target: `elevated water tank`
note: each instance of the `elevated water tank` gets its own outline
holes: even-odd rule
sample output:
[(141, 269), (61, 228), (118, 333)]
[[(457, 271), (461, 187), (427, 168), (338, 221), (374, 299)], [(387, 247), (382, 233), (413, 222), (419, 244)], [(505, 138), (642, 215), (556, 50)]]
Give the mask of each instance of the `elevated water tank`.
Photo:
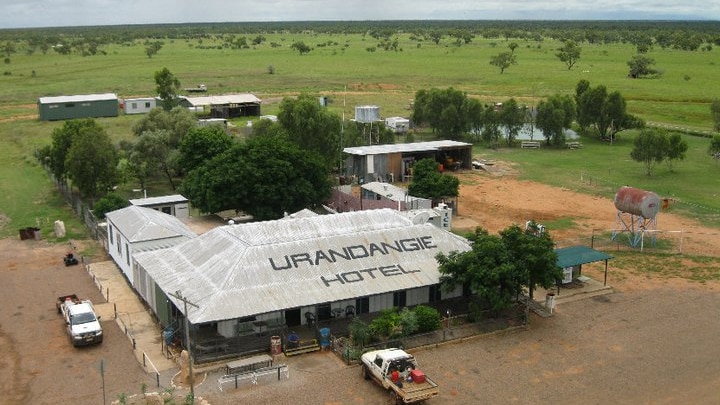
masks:
[(659, 211), (661, 206), (659, 197), (656, 193), (626, 186), (622, 186), (617, 192), (614, 199), (614, 206), (620, 211), (628, 213), (648, 219), (654, 218)]
[(371, 105), (367, 105), (363, 106), (355, 106), (355, 121), (363, 123), (369, 123), (379, 121), (380, 119), (379, 107)]

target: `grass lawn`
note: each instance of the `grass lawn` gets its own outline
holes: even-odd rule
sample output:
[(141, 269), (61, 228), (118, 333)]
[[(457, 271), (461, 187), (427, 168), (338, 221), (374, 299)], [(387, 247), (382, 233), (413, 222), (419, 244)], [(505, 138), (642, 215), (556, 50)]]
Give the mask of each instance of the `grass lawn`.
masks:
[[(410, 116), (409, 106), (417, 90), (452, 86), (486, 102), (501, 102), (513, 97), (529, 105), (555, 93), (572, 94), (580, 79), (618, 91), (627, 99), (629, 111), (649, 121), (675, 125), (698, 131), (711, 131), (710, 101), (720, 93), (720, 85), (715, 76), (720, 55), (717, 50), (692, 52), (655, 48), (648, 54), (664, 74), (657, 79), (628, 79), (626, 62), (636, 52), (632, 44), (583, 45), (580, 63), (569, 71), (554, 55), (560, 43), (552, 39), (540, 42), (517, 40), (517, 63), (502, 74), (488, 63), (491, 57), (507, 50), (511, 41), (477, 38), (470, 44), (457, 47), (446, 40), (437, 45), (410, 39), (408, 34), (400, 34), (398, 51), (373, 50), (378, 41), (359, 34), (268, 33), (263, 44), (239, 51), (221, 47), (220, 39), (188, 40), (164, 39), (164, 46), (156, 56), (148, 58), (140, 41), (103, 47), (104, 54), (89, 56), (17, 52), (4, 67), (5, 74), (0, 77), (0, 205), (0, 236), (17, 235), (18, 228), (40, 225), (49, 232), (54, 220), (63, 219), (71, 234), (84, 232), (53, 188), (44, 171), (33, 160), (33, 150), (49, 143), (52, 130), (63, 123), (37, 121), (37, 98), (43, 96), (113, 92), (124, 98), (155, 95), (153, 73), (167, 66), (187, 88), (206, 83), (210, 94), (252, 92), (265, 101), (262, 114), (276, 114), (280, 98), (304, 92), (330, 97), (329, 109), (347, 119), (353, 118), (355, 105), (378, 105), (382, 116)], [(655, 191), (662, 196), (677, 199), (676, 209), (719, 226), (717, 195), (720, 166), (706, 155), (707, 138), (685, 137), (691, 147), (686, 158), (672, 172), (663, 166), (656, 167), (655, 176), (645, 177), (641, 165), (629, 159), (633, 133), (622, 133), (613, 145), (586, 138), (582, 150), (528, 150), (503, 148), (496, 151), (478, 146), (475, 154), (518, 162), (524, 178), (611, 197), (621, 184)], [(131, 126), (140, 116), (122, 116), (98, 120), (115, 141), (131, 138)], [(302, 56), (290, 48), (294, 41), (303, 41), (314, 49)], [(132, 185), (122, 185), (123, 192), (130, 192)]]

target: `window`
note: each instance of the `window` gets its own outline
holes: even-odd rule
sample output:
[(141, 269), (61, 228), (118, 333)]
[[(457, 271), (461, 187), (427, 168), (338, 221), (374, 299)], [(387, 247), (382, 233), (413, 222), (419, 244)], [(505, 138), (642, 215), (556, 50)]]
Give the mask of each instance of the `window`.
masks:
[(126, 242), (125, 246), (126, 250), (126, 261), (127, 265), (130, 265), (130, 257), (129, 250), (129, 246)]
[(110, 224), (108, 224), (108, 237), (109, 235), (110, 244), (113, 244), (113, 232), (112, 225)]
[(145, 108), (151, 108), (151, 103), (149, 102), (145, 102)]
[(65, 106), (65, 108), (73, 108), (75, 107), (75, 103), (66, 103)]
[(116, 235), (117, 239), (117, 250), (119, 254), (122, 254), (122, 248), (120, 242), (121, 241), (119, 231)]
[(133, 110), (137, 109), (137, 103), (133, 102), (132, 104), (131, 102), (131, 107)]
[(172, 215), (172, 207), (166, 206), (167, 207), (162, 207), (161, 210), (164, 213), (170, 215)]

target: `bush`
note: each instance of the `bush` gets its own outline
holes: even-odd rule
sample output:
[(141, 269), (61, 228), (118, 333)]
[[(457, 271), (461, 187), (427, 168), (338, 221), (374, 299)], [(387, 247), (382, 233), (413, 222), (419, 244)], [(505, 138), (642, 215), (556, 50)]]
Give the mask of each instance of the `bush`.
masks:
[(441, 325), (442, 318), (438, 311), (434, 308), (422, 305), (417, 305), (413, 310), (417, 319), (418, 332), (420, 333), (433, 331), (439, 329)]
[(391, 308), (382, 311), (380, 316), (374, 319), (370, 324), (370, 330), (373, 338), (380, 339), (396, 337), (402, 335), (400, 316), (396, 308)]
[(105, 214), (109, 212), (127, 207), (129, 204), (128, 200), (114, 193), (108, 193), (107, 195), (100, 199), (96, 202), (93, 208), (93, 212), (95, 216), (99, 219), (105, 218)]
[(368, 325), (359, 318), (358, 317), (352, 319), (351, 323), (348, 326), (348, 332), (350, 336), (352, 342), (355, 346), (359, 347), (363, 347), (368, 344), (371, 338), (371, 331)]
[(418, 331), (418, 323), (417, 314), (407, 308), (403, 308), (399, 313), (400, 319), (400, 323), (402, 330), (402, 334), (405, 336), (412, 335)]

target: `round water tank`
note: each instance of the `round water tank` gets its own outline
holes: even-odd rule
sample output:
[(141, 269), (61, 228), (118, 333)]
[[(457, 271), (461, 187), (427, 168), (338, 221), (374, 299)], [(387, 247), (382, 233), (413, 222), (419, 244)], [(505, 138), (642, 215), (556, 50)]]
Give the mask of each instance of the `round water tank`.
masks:
[(618, 210), (624, 212), (650, 219), (654, 218), (659, 211), (661, 206), (659, 196), (653, 192), (638, 189), (632, 187), (624, 186), (619, 189), (615, 195), (614, 204)]
[(380, 119), (379, 107), (366, 105), (367, 106), (355, 106), (355, 121), (363, 123), (369, 123), (379, 121)]

